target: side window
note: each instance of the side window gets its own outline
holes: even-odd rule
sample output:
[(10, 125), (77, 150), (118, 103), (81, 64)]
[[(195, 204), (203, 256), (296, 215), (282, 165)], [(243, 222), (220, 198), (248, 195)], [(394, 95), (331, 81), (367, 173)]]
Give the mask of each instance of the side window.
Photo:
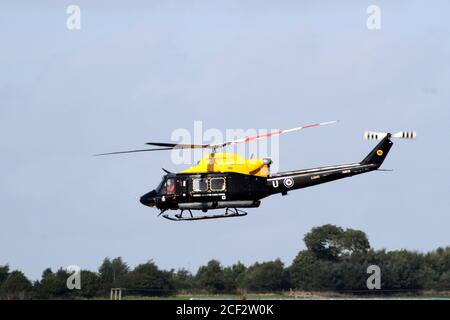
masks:
[(178, 178), (177, 183), (180, 188), (182, 188), (186, 187), (186, 179), (182, 178), (183, 179), (179, 179)]
[(207, 179), (198, 178), (194, 178), (193, 180), (192, 178), (192, 191), (195, 192), (207, 192), (208, 190), (208, 183)]
[(221, 177), (222, 178), (211, 178), (210, 181), (210, 187), (211, 191), (224, 191), (226, 188), (225, 182), (225, 178)]

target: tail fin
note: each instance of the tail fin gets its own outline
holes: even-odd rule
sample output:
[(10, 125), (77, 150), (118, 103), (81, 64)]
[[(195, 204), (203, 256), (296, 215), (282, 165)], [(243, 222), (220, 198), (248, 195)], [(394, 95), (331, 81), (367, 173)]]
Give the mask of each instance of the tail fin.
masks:
[(377, 145), (361, 162), (361, 164), (375, 164), (379, 167), (382, 164), (386, 157), (389, 151), (393, 144), (393, 143), (390, 139), (390, 134), (387, 134)]
[(362, 160), (361, 164), (374, 164), (378, 166), (381, 166), (394, 142), (389, 139), (393, 138), (406, 139), (416, 139), (416, 132), (412, 131), (402, 131), (394, 134), (388, 133), (367, 131), (364, 135), (365, 139), (372, 140), (377, 140), (381, 139), (380, 143)]

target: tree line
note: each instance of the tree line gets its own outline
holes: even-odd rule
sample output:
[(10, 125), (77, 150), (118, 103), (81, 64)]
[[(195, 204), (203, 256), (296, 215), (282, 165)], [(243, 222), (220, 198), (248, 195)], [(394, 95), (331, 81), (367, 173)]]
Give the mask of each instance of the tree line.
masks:
[(126, 294), (150, 296), (170, 296), (179, 293), (204, 293), (209, 294), (251, 292), (266, 293), (281, 292), (289, 290), (346, 292), (351, 293), (368, 293), (366, 282), (368, 277), (367, 268), (371, 265), (377, 265), (381, 271), (381, 288), (383, 293), (425, 290), (450, 290), (450, 247), (440, 248), (427, 253), (403, 250), (388, 251), (371, 249), (366, 233), (359, 230), (345, 229), (329, 224), (314, 228), (304, 236), (306, 248), (298, 253), (291, 265), (285, 266), (280, 259), (258, 263), (248, 266), (238, 262), (230, 266), (224, 266), (217, 260), (212, 260), (200, 267), (195, 274), (185, 269), (173, 270), (162, 270), (151, 260), (132, 268), (120, 257), (112, 259), (105, 258), (97, 271), (81, 270), (81, 290), (68, 290), (67, 279), (71, 274), (61, 268), (55, 271), (48, 268), (43, 272), (40, 280), (32, 282), (19, 270), (11, 271), (8, 265), (0, 266), (0, 299), (66, 299), (108, 297), (111, 288), (124, 288)]

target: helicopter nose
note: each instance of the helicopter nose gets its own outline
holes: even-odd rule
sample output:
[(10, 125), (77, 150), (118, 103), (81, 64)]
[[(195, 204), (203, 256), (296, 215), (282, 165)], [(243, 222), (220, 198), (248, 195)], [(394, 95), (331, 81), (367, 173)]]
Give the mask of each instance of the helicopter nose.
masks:
[(144, 205), (151, 207), (154, 207), (156, 204), (156, 199), (155, 199), (157, 194), (155, 190), (153, 190), (145, 194), (140, 198), (140, 202)]

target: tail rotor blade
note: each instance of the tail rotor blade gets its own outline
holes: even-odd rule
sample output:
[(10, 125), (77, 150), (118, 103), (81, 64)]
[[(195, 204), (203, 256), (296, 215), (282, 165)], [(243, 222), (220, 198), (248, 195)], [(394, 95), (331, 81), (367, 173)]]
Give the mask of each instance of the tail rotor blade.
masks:
[(393, 136), (391, 137), (402, 139), (416, 139), (417, 133), (413, 131), (401, 131), (391, 135)]
[(394, 134), (393, 134), (382, 132), (366, 131), (364, 134), (364, 138), (367, 140), (380, 140), (389, 135), (389, 137), (393, 138), (404, 139), (415, 139), (417, 135), (415, 131), (401, 131)]
[(379, 132), (370, 131), (366, 131), (364, 134), (364, 138), (367, 140), (380, 140), (387, 136), (388, 135), (387, 133)]

